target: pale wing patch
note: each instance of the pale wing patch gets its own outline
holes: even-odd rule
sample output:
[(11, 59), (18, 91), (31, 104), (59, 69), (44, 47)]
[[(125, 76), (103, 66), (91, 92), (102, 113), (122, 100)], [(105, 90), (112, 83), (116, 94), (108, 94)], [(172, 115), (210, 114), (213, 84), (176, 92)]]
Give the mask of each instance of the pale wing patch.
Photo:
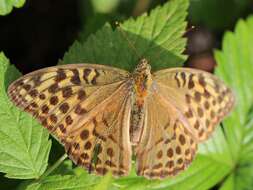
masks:
[(194, 157), (197, 147), (196, 142), (191, 135), (186, 129), (181, 120), (178, 111), (171, 105), (166, 102), (160, 97), (156, 93), (152, 93), (148, 98), (146, 104), (147, 107), (146, 112), (146, 118), (145, 127), (141, 139), (140, 144), (136, 146), (137, 174), (144, 176), (147, 178), (156, 179), (160, 179), (175, 175), (179, 172), (187, 168), (187, 167), (192, 161)]
[(212, 133), (214, 129), (219, 123), (231, 110), (233, 106), (234, 102), (234, 96), (230, 89), (225, 86), (223, 82), (213, 75), (199, 70), (183, 68), (177, 68), (173, 69), (168, 69), (159, 71), (154, 74), (154, 79), (156, 83), (156, 87), (158, 92), (181, 112), (183, 117), (185, 121), (189, 123), (190, 131), (193, 136), (199, 141), (203, 141), (207, 139)]

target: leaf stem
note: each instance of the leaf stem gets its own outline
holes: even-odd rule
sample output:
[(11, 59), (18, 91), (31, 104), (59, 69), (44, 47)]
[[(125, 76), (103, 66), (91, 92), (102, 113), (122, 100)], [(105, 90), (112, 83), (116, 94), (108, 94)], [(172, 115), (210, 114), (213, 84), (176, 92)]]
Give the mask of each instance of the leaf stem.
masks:
[(54, 171), (67, 157), (67, 154), (66, 153), (62, 155), (52, 166), (48, 168), (44, 174), (39, 178), (42, 179), (46, 177)]

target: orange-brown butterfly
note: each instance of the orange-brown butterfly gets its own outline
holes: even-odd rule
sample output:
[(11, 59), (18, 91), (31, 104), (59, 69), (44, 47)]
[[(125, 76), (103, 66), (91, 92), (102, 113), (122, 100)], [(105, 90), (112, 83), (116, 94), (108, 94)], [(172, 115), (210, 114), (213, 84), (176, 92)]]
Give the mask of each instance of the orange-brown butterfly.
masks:
[(221, 120), (229, 113), (234, 103), (234, 97), (230, 89), (220, 80), (213, 75), (200, 70), (185, 68), (174, 68), (161, 70), (151, 74), (151, 67), (146, 59), (142, 59), (132, 74), (114, 67), (92, 64), (75, 64), (51, 67), (39, 70), (26, 75), (12, 83), (7, 92), (15, 105), (30, 113), (39, 120), (41, 124), (62, 142), (69, 156), (77, 165), (82, 166), (90, 172), (103, 175), (110, 171), (115, 176), (121, 176), (128, 175), (131, 165), (131, 156), (136, 155), (137, 174), (150, 178), (163, 178), (174, 175), (183, 170), (193, 161), (197, 148), (197, 144), (207, 139)]

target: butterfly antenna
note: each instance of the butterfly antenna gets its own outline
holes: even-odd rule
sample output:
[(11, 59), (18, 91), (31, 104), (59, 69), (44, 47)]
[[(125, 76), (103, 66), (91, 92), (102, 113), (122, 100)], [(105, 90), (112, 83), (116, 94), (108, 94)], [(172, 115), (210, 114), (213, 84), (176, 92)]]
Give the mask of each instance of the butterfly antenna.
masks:
[(130, 48), (133, 49), (134, 52), (137, 56), (139, 60), (141, 58), (141, 56), (138, 52), (134, 45), (129, 39), (127, 36), (126, 32), (121, 28), (121, 24), (117, 21), (115, 23), (117, 27), (117, 28), (120, 32), (123, 38), (125, 38)]

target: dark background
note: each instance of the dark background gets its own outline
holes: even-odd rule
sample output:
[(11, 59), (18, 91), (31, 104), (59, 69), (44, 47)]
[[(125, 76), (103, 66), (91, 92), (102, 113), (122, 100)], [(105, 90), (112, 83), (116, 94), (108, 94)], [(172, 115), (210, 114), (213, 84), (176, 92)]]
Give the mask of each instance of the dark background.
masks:
[[(0, 51), (4, 51), (5, 54), (16, 67), (24, 74), (40, 68), (56, 65), (58, 60), (62, 58), (64, 54), (75, 40), (85, 40), (89, 34), (94, 32), (100, 28), (106, 22), (122, 21), (132, 16), (137, 16), (146, 11), (151, 9), (159, 4), (166, 2), (162, 0), (141, 0), (137, 1), (133, 0), (123, 0), (115, 6), (115, 8), (105, 12), (94, 6), (93, 1), (83, 0), (39, 0), (27, 0), (24, 6), (19, 9), (14, 9), (8, 16), (0, 16)], [(191, 0), (188, 19), (189, 25), (185, 35), (188, 39), (188, 44), (185, 53), (189, 55), (189, 58), (185, 64), (187, 66), (203, 69), (212, 72), (215, 66), (215, 62), (212, 53), (214, 48), (220, 48), (222, 36), (226, 30), (233, 30), (235, 22), (241, 18), (245, 18), (253, 12), (253, 3), (249, 0)], [(50, 154), (50, 162), (52, 163), (64, 153), (63, 149), (58, 143), (53, 140), (53, 148)], [(18, 180), (12, 180), (4, 178), (0, 175), (0, 182), (8, 189), (13, 187), (21, 181)]]
[[(165, 1), (142, 0), (139, 6), (138, 1), (130, 0), (122, 0), (116, 8), (106, 13), (102, 13), (93, 6), (91, 1), (81, 0), (76, 0), (72, 1), (66, 0), (45, 0), (41, 1), (37, 0), (28, 0), (22, 8), (13, 10), (9, 15), (0, 17), (0, 48), (17, 68), (24, 74), (34, 70), (48, 66), (56, 65), (58, 60), (63, 57), (68, 48), (76, 39), (83, 40), (91, 33), (96, 31), (106, 22), (113, 22), (117, 20), (121, 21), (131, 16), (135, 16), (139, 15), (143, 12), (151, 9), (156, 5), (164, 3)], [(212, 48), (220, 48), (220, 41), (224, 31), (233, 29), (235, 22), (240, 18), (244, 18), (248, 15), (253, 12), (253, 3), (249, 0), (191, 0), (190, 13), (188, 20), (190, 24), (186, 35), (189, 39), (186, 53), (191, 55), (187, 65), (212, 71), (214, 64), (212, 57)], [(194, 29), (189, 28), (193, 25)]]

